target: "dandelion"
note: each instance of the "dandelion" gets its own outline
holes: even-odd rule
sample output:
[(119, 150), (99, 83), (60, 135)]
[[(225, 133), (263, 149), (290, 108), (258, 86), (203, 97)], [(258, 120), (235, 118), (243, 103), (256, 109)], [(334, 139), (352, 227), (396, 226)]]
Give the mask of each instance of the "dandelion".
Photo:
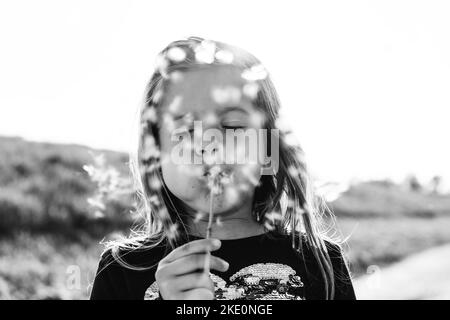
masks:
[[(216, 165), (210, 168), (207, 174), (207, 185), (210, 191), (210, 203), (208, 223), (206, 233), (206, 239), (209, 239), (211, 235), (213, 220), (213, 203), (214, 195), (217, 195), (221, 193), (223, 189), (223, 183), (224, 183), (223, 179), (226, 175), (220, 167)], [(211, 255), (210, 251), (207, 251), (204, 269), (206, 274), (209, 274), (210, 268), (210, 261)]]

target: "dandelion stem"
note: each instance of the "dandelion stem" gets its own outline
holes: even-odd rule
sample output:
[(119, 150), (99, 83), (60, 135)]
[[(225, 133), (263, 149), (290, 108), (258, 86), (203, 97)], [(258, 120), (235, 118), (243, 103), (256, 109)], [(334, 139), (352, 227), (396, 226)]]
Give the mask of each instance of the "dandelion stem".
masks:
[[(208, 223), (206, 231), (206, 239), (209, 239), (211, 235), (213, 219), (213, 206), (214, 192), (215, 188), (213, 186), (210, 191), (210, 201), (209, 216)], [(210, 262), (211, 252), (208, 250), (206, 253), (204, 271), (205, 269), (205, 273), (209, 274), (210, 270)]]

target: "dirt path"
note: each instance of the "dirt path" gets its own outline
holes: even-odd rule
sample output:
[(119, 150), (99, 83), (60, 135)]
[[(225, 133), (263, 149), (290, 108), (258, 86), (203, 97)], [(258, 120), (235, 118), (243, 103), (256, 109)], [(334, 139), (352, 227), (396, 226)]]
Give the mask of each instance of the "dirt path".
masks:
[(411, 256), (396, 264), (380, 269), (374, 266), (372, 274), (355, 279), (355, 289), (358, 299), (450, 299), (450, 244), (442, 246), (437, 247)]

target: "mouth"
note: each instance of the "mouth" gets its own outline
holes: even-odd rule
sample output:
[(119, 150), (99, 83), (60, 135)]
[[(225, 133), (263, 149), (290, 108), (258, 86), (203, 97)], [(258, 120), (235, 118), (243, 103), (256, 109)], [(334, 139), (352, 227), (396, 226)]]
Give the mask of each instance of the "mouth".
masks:
[(205, 168), (202, 176), (202, 180), (207, 184), (208, 188), (215, 188), (219, 191), (223, 191), (223, 188), (227, 185), (233, 182), (234, 175), (232, 171), (228, 169), (217, 167), (219, 166), (214, 166), (209, 168)]

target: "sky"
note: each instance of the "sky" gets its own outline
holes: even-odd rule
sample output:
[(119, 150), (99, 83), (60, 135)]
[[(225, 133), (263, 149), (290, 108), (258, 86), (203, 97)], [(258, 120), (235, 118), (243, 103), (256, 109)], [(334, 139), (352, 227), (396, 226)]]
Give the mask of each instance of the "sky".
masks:
[(450, 101), (450, 1), (241, 1), (112, 1), (31, 1), (17, 0), (0, 2), (0, 135), (20, 136), (30, 140), (81, 144), (94, 147), (125, 151), (132, 151), (137, 133), (136, 126), (138, 110), (146, 84), (153, 69), (156, 54), (170, 42), (190, 36), (198, 36), (234, 44), (251, 52), (261, 60), (271, 75), (281, 99), (283, 115), (287, 118), (306, 154), (309, 166), (315, 176), (327, 181), (343, 181), (387, 178), (400, 181), (408, 174), (416, 174), (423, 182), (438, 174), (450, 182), (450, 155), (446, 138), (450, 136), (448, 111)]

